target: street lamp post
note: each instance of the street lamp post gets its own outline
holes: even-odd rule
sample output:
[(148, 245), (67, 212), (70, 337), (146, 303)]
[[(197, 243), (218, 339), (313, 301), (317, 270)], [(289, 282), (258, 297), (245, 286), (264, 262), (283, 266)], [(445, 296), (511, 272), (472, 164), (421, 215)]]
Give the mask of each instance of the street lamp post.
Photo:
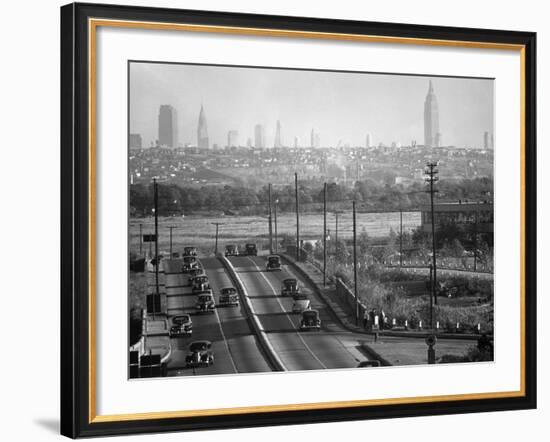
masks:
[(354, 284), (355, 306), (355, 313), (356, 325), (359, 325), (359, 309), (358, 290), (357, 285), (358, 287), (357, 276), (357, 252), (356, 229), (356, 203), (357, 202), (353, 201), (353, 258), (354, 266), (353, 264), (354, 270)]
[(323, 286), (326, 286), (326, 272), (327, 250), (326, 246), (327, 230), (327, 184), (325, 181), (324, 185), (323, 200), (324, 205), (323, 206)]
[(275, 246), (275, 253), (279, 252), (278, 251), (278, 240), (277, 221), (277, 205), (279, 201), (277, 198), (274, 202), (274, 228)]

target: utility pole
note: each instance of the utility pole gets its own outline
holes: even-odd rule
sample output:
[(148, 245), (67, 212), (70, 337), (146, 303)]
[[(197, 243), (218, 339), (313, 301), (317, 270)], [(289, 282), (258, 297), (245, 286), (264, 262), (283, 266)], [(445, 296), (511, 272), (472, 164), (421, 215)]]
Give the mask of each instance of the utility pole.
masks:
[(400, 209), (400, 239), (399, 243), (400, 251), (399, 249), (400, 255), (400, 269), (402, 266), (403, 262), (403, 249), (402, 245), (403, 237), (403, 213), (401, 207)]
[(295, 173), (295, 199), (296, 221), (296, 260), (299, 261), (300, 259), (300, 249), (299, 228), (299, 209), (298, 186), (298, 176), (296, 172)]
[(223, 225), (225, 223), (214, 222), (210, 224), (212, 224), (216, 226), (215, 241), (215, 255), (219, 254), (218, 253), (218, 241), (219, 225)]
[(142, 223), (140, 223), (139, 226), (139, 252), (140, 258), (142, 255), (142, 244), (143, 240), (142, 229)]
[(277, 221), (277, 205), (279, 200), (277, 198), (274, 203), (274, 225), (275, 245), (275, 253), (279, 252), (278, 251), (278, 240)]
[(172, 248), (173, 243), (172, 239), (173, 237), (172, 233), (173, 229), (177, 226), (169, 226), (170, 232), (170, 238), (169, 236), (170, 244), (170, 248), (169, 246), (170, 252), (170, 259), (172, 258), (172, 254), (173, 246)]
[(336, 211), (335, 214), (335, 251), (334, 253), (337, 258), (338, 246), (338, 220), (339, 214), (342, 212)]
[(478, 249), (477, 240), (477, 229), (478, 217), (478, 213), (476, 209), (475, 213), (474, 228), (474, 262), (473, 269), (475, 273), (477, 270), (477, 247)]
[(356, 203), (357, 202), (353, 201), (353, 249), (354, 285), (355, 307), (355, 313), (356, 325), (359, 325), (359, 305), (357, 283), (357, 253), (356, 230)]
[(270, 254), (273, 254), (273, 238), (272, 217), (272, 185), (270, 182), (268, 185), (268, 201), (269, 205), (268, 210), (268, 217), (269, 239), (269, 244)]
[[(158, 241), (158, 186), (155, 178), (153, 179), (154, 193), (154, 211), (155, 215), (154, 219), (155, 231), (155, 274), (156, 296), (156, 300), (160, 305), (159, 278), (159, 264)], [(153, 309), (154, 315), (156, 312), (156, 304), (157, 303), (153, 302)]]
[(327, 230), (327, 184), (325, 181), (324, 185), (323, 200), (323, 286), (326, 286), (326, 272), (327, 250), (326, 246)]
[(437, 162), (428, 162), (425, 171), (427, 176), (425, 179), (429, 186), (431, 210), (431, 219), (432, 241), (432, 262), (433, 270), (432, 289), (432, 293), (435, 305), (437, 305), (437, 276), (436, 253), (435, 219), (434, 210), (434, 193), (436, 192), (434, 189), (434, 185), (439, 180), (438, 175)]
[[(430, 328), (433, 329), (433, 290), (430, 290), (430, 298), (429, 296), (430, 302), (430, 308), (429, 312), (430, 324)], [(433, 267), (431, 263), (429, 269), (430, 284), (430, 288), (434, 287), (433, 286)]]

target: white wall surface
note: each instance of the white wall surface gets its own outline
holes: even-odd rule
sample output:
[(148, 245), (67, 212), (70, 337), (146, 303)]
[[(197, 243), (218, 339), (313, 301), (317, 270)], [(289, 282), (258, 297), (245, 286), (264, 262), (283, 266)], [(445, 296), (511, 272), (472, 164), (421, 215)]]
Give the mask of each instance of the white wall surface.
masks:
[[(0, 378), (1, 409), (0, 439), (46, 441), (58, 438), (59, 380), (59, 114), (59, 6), (64, 3), (57, 0), (6, 2), (2, 6), (0, 82), (0, 199), (0, 249), (2, 314), (0, 324), (2, 340)], [(548, 174), (543, 176), (544, 164), (548, 163), (548, 149), (544, 150), (548, 136), (545, 124), (550, 99), (548, 89), (550, 33), (548, 26), (550, 15), (544, 2), (531, 0), (521, 2), (465, 0), (459, 2), (394, 0), (371, 2), (340, 0), (336, 2), (313, 2), (285, 0), (266, 2), (247, 0), (132, 1), (126, 0), (126, 4), (364, 20), (533, 31), (538, 32), (538, 114), (539, 226), (549, 219), (548, 203), (543, 201), (544, 189), (550, 184)], [(354, 440), (460, 441), (546, 439), (549, 430), (548, 379), (548, 346), (545, 342), (549, 329), (548, 323), (541, 322), (550, 303), (544, 297), (547, 284), (542, 275), (550, 244), (545, 229), (539, 227), (539, 410), (416, 418), (188, 433), (183, 438), (188, 441), (266, 441), (302, 439), (324, 441), (347, 438)], [(128, 437), (123, 440), (182, 440), (181, 433), (151, 436)], [(7, 362), (16, 355), (19, 364)]]

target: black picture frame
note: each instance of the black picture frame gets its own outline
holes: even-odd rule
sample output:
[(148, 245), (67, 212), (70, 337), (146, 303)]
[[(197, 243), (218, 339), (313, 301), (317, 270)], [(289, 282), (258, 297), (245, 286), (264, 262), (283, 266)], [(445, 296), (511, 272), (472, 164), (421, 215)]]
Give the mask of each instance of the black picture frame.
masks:
[[(433, 415), (536, 408), (536, 121), (536, 33), (524, 32), (337, 20), (174, 9), (74, 3), (61, 7), (61, 271), (61, 434), (72, 438), (124, 434), (229, 428)], [(90, 377), (88, 368), (90, 363), (90, 302), (89, 295), (91, 246), (89, 240), (90, 216), (89, 153), (87, 148), (89, 139), (89, 31), (88, 22), (90, 18), (169, 23), (180, 23), (262, 29), (274, 29), (323, 33), (367, 35), (422, 39), (522, 45), (524, 53), (524, 189), (524, 269), (522, 285), (525, 294), (524, 361), (524, 396), (420, 403), (407, 403), (344, 408), (325, 408), (312, 412), (308, 410), (265, 412), (216, 416), (159, 418), (97, 422), (90, 418)]]

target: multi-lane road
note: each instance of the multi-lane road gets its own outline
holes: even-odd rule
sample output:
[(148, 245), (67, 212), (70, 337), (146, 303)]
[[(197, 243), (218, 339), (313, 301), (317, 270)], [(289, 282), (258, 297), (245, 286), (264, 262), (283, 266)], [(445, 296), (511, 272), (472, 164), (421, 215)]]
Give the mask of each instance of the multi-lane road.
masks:
[[(171, 338), (172, 353), (168, 367), (168, 375), (175, 376), (264, 372), (274, 370), (266, 351), (266, 347), (255, 333), (249, 311), (243, 304), (247, 296), (257, 320), (265, 332), (264, 336), (268, 341), (268, 346), (274, 351), (285, 370), (331, 369), (357, 366), (360, 361), (367, 359), (360, 349), (360, 345), (366, 336), (347, 331), (341, 327), (332, 312), (307, 284), (285, 264), (282, 271), (265, 272), (265, 257), (241, 256), (229, 259), (244, 287), (244, 291), (241, 295), (241, 305), (237, 307), (217, 307), (215, 313), (195, 314), (194, 306), (196, 298), (188, 284), (188, 275), (181, 273), (181, 260), (164, 260), (163, 288), (166, 293), (168, 318), (184, 313), (191, 314), (193, 325), (192, 337)], [(311, 307), (319, 311), (322, 322), (321, 331), (299, 332), (300, 315), (292, 313), (292, 297), (281, 297), (280, 292), (282, 281), (289, 277), (297, 278), (302, 287), (309, 288)], [(185, 358), (190, 343), (196, 340), (211, 340), (215, 362), (212, 366), (193, 369), (185, 368)], [(200, 260), (203, 268), (209, 279), (216, 301), (222, 287), (236, 286), (218, 258), (205, 258)]]

